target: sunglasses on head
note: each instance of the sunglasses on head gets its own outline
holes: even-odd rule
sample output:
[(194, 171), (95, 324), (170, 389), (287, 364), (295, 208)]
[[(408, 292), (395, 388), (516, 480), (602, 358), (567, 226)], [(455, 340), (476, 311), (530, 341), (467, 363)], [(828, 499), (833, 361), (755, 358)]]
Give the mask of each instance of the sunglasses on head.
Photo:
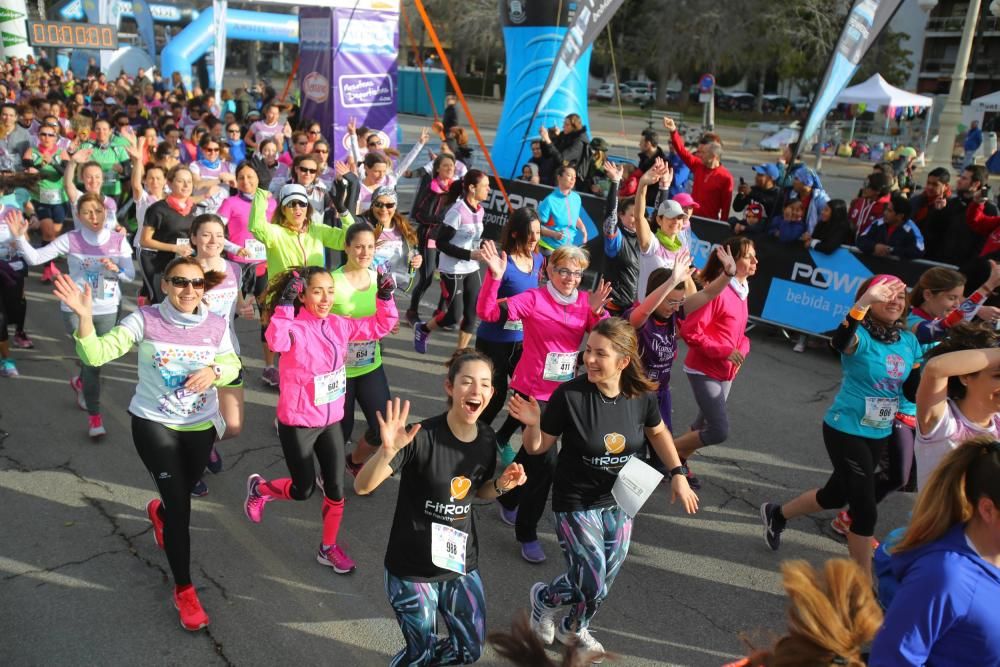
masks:
[(383, 209), (392, 209), (396, 207), (396, 203), (392, 202), (372, 202), (372, 208)]
[(193, 289), (203, 289), (205, 286), (205, 278), (189, 278), (178, 276), (173, 276), (166, 279), (172, 286), (182, 289), (190, 285)]
[(311, 168), (300, 166), (296, 168), (300, 171), (300, 172), (308, 174), (313, 174), (317, 173), (318, 169), (316, 168)]

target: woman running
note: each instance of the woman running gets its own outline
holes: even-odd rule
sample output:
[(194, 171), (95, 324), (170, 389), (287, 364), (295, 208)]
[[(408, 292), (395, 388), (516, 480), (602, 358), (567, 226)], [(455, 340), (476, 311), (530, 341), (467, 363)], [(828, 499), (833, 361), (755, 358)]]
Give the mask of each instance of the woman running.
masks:
[(15, 211), (20, 213), (15, 204), (8, 204), (5, 200), (0, 208), (0, 377), (17, 377), (19, 374), (14, 361), (10, 356), (9, 326), (15, 326), (15, 331), (13, 343), (15, 347), (29, 349), (35, 346), (24, 330), (27, 306), (25, 295), (25, 281), (27, 274), (27, 264), (19, 248), (14, 230), (6, 221), (7, 216)]
[[(515, 209), (502, 230), (500, 240), (501, 252), (506, 253), (508, 260), (501, 278), (497, 293), (498, 299), (505, 299), (537, 287), (540, 281), (543, 258), (538, 251), (541, 224), (536, 209), (528, 207)], [(521, 356), (523, 336), (523, 324), (519, 320), (489, 321), (483, 319), (477, 329), (475, 349), (490, 358), (494, 369), (493, 385), (495, 389), (494, 397), (483, 412), (482, 421), (491, 425), (502, 409), (507, 395), (508, 382)], [(516, 453), (507, 440), (501, 440), (500, 456), (503, 467), (513, 461)], [(510, 429), (516, 428), (516, 422), (511, 420)]]
[(414, 272), (422, 265), (422, 257), (416, 252), (417, 236), (407, 219), (397, 209), (397, 192), (391, 188), (381, 187), (373, 194), (371, 208), (361, 216), (375, 229), (376, 246), (373, 264), (377, 267), (387, 267), (400, 291), (406, 292), (412, 283)]
[(23, 157), (27, 172), (40, 174), (40, 178), (36, 187), (32, 189), (32, 204), (41, 226), (43, 237), (53, 241), (61, 232), (64, 220), (71, 215), (69, 204), (64, 186), (63, 173), (70, 158), (66, 152), (57, 146), (58, 134), (56, 129), (45, 126), (40, 128), (37, 135), (38, 143), (36, 147), (29, 148)]
[[(894, 549), (891, 565), (900, 585), (886, 614), (884, 624), (874, 640), (868, 664), (874, 667), (905, 665), (929, 665), (951, 667), (1000, 664), (1000, 638), (995, 611), (1000, 607), (1000, 444), (995, 439), (983, 438), (967, 442), (947, 454), (928, 478), (927, 488), (921, 490), (903, 541)], [(996, 362), (993, 356), (990, 374), (995, 385)]]
[[(228, 196), (229, 187), (235, 185), (234, 166), (231, 162), (222, 158), (221, 142), (206, 133), (199, 141), (199, 159), (192, 162), (190, 168), (194, 182), (193, 190), (200, 193), (208, 192), (208, 196), (199, 202), (199, 210), (205, 213), (215, 213), (224, 199)], [(215, 194), (211, 194), (214, 188)]]
[(214, 442), (223, 430), (219, 420), (216, 386), (225, 386), (238, 376), (241, 365), (233, 350), (226, 320), (209, 312), (202, 302), (204, 291), (222, 277), (215, 273), (206, 274), (194, 258), (175, 258), (164, 268), (162, 290), (167, 296), (160, 304), (140, 308), (103, 336), (96, 335), (93, 318), (94, 300), (90, 283), (81, 291), (75, 281), (64, 275), (55, 278), (55, 294), (80, 320), (74, 335), (79, 356), (85, 365), (97, 367), (122, 357), (137, 345), (139, 349), (138, 383), (129, 407), (134, 445), (161, 495), (147, 504), (147, 514), (152, 522), (156, 544), (165, 551), (174, 581), (173, 601), (184, 629), (194, 631), (207, 626), (209, 620), (199, 600), (190, 576), (190, 542), (191, 488), (204, 471)]
[[(497, 253), (493, 242), (486, 241), (483, 248), (483, 258), (489, 268), (487, 279), (477, 304), (478, 315), (486, 322), (521, 320), (524, 334), (522, 354), (514, 370), (510, 386), (517, 394), (537, 400), (543, 410), (553, 391), (562, 383), (575, 377), (581, 340), (606, 314), (604, 304), (612, 291), (610, 285), (602, 281), (594, 293), (578, 290), (581, 278), (589, 263), (587, 251), (575, 246), (564, 246), (553, 252), (546, 265), (548, 280), (545, 286), (530, 289), (498, 302), (498, 292), (508, 261), (506, 253)], [(530, 563), (542, 563), (546, 557), (537, 535), (537, 524), (544, 512), (556, 465), (556, 452), (553, 448), (535, 456), (522, 447), (513, 461), (523, 465), (530, 481), (527, 486), (500, 500), (501, 520), (515, 527), (516, 540), (521, 544), (521, 556)], [(513, 416), (497, 436), (502, 447), (521, 423)]]
[[(273, 209), (269, 223), (265, 213), (271, 208), (269, 191), (259, 188), (254, 194), (250, 209), (248, 230), (265, 248), (268, 277), (278, 276), (292, 266), (325, 266), (325, 248), (344, 250), (345, 228), (313, 223), (313, 211), (305, 187), (295, 184), (289, 184), (282, 187), (278, 197), (279, 205)], [(271, 357), (262, 374), (263, 382), (275, 388), (279, 383), (279, 371), (273, 364), (274, 355), (265, 353), (265, 357)], [(347, 226), (353, 223), (353, 219), (346, 210), (340, 211), (341, 225)], [(267, 325), (266, 319), (262, 317), (262, 327)]]
[(276, 276), (263, 300), (269, 319), (267, 342), (271, 349), (280, 353), (281, 385), (278, 402), (278, 433), (290, 477), (268, 480), (255, 473), (248, 478), (245, 513), (253, 523), (260, 523), (265, 504), (272, 500), (306, 500), (312, 495), (316, 478), (312, 461), (315, 454), (323, 483), (322, 540), (316, 558), (321, 565), (330, 566), (337, 574), (347, 574), (355, 570), (355, 563), (338, 544), (338, 534), (344, 507), (344, 440), (339, 422), (343, 417), (346, 388), (345, 357), (349, 340), (353, 338), (382, 338), (397, 324), (398, 316), (392, 296), (391, 280), (378, 290), (378, 306), (374, 316), (362, 318), (330, 316), (336, 289), (332, 276), (323, 267), (297, 267)]
[(435, 158), (432, 166), (431, 173), (423, 179), (413, 206), (412, 216), (418, 224), (419, 247), (422, 258), (422, 263), (419, 273), (419, 280), (412, 293), (409, 308), (406, 313), (406, 320), (412, 327), (420, 319), (419, 312), (420, 299), (431, 284), (438, 265), (438, 253), (435, 239), (438, 227), (447, 209), (448, 192), (456, 179), (456, 161), (454, 156), (442, 153)]
[(439, 271), (441, 279), (441, 295), (437, 309), (431, 319), (414, 325), (414, 346), (417, 353), (425, 354), (430, 334), (439, 327), (459, 324), (457, 350), (468, 346), (476, 324), (475, 306), (481, 286), (479, 260), (483, 257), (480, 248), (485, 210), (480, 204), (489, 197), (490, 188), (488, 175), (474, 168), (460, 181), (452, 184), (447, 202), (450, 206), (438, 230), (436, 243), (439, 251)]
[[(376, 413), (389, 399), (389, 387), (382, 361), (380, 337), (353, 340), (348, 344), (346, 362), (346, 390), (344, 416), (341, 425), (345, 443), (351, 440), (354, 427), (355, 403), (360, 406), (367, 422), (365, 431), (353, 450), (346, 457), (347, 469), (356, 476), (365, 462), (380, 444)], [(371, 225), (363, 221), (350, 225), (345, 234), (346, 264), (332, 273), (335, 289), (333, 311), (336, 315), (349, 318), (368, 318), (377, 313), (377, 298), (380, 277), (372, 267), (375, 254), (375, 232)]]
[(128, 150), (132, 161), (131, 184), (137, 228), (133, 241), (133, 246), (143, 280), (140, 289), (138, 300), (140, 306), (145, 305), (153, 291), (150, 287), (152, 276), (146, 276), (143, 267), (150, 266), (152, 257), (145, 259), (141, 256), (145, 253), (152, 255), (154, 251), (143, 249), (141, 245), (141, 231), (144, 225), (146, 213), (152, 204), (163, 199), (166, 195), (166, 170), (162, 167), (151, 163), (147, 165), (142, 162), (145, 137), (140, 137), (138, 148), (129, 146)]
[[(385, 559), (385, 589), (407, 645), (391, 659), (390, 666), (472, 664), (480, 658), (486, 635), (485, 596), (478, 568), (478, 539), (472, 511), (472, 498), (493, 499), (525, 483), (525, 471), (514, 462), (496, 479), (496, 440), (491, 428), (477, 421), (492, 396), (492, 370), (488, 359), (474, 350), (458, 350), (450, 360), (444, 385), (449, 411), (408, 427), (409, 401), (392, 400), (377, 416), (383, 447), (363, 467), (354, 483), (357, 494), (369, 494), (391, 475), (400, 473), (400, 486)], [(437, 613), (441, 613), (450, 636), (438, 638)]]
[[(553, 491), (552, 507), (558, 537), (568, 568), (548, 585), (535, 582), (530, 591), (532, 627), (544, 643), (549, 644), (557, 637), (563, 645), (576, 641), (584, 650), (603, 653), (604, 648), (587, 629), (605, 598), (628, 554), (633, 520), (617, 503), (611, 491), (626, 464), (636, 453), (642, 454), (647, 439), (669, 470), (672, 503), (679, 499), (688, 514), (697, 512), (698, 496), (690, 489), (669, 431), (661, 418), (655, 394), (656, 383), (648, 379), (640, 361), (635, 330), (623, 319), (613, 318), (600, 321), (589, 335), (582, 359), (587, 373), (563, 383), (552, 393), (542, 418), (537, 400), (513, 396), (510, 410), (526, 427), (522, 447), (535, 456), (555, 449), (556, 439), (561, 439)], [(554, 618), (560, 607), (570, 607), (567, 615), (558, 625)]]
[[(97, 334), (103, 336), (113, 329), (118, 321), (122, 295), (120, 282), (133, 280), (135, 273), (130, 246), (126, 235), (106, 229), (104, 201), (101, 195), (89, 193), (79, 198), (78, 207), (83, 224), (40, 249), (36, 249), (26, 240), (27, 224), (18, 210), (7, 214), (6, 221), (13, 236), (17, 238), (18, 249), (26, 262), (31, 265), (45, 264), (66, 255), (71, 280), (81, 289), (88, 285), (92, 293), (90, 313), (91, 324)], [(78, 407), (88, 412), (88, 435), (94, 440), (106, 435), (100, 408), (100, 364), (88, 365), (84, 359), (79, 375), (69, 381), (76, 394)], [(61, 307), (67, 334), (71, 335), (80, 325), (80, 318), (68, 304)]]
[(789, 519), (847, 505), (852, 522), (847, 537), (849, 553), (870, 578), (874, 530), (877, 517), (877, 504), (892, 488), (889, 482), (876, 476), (875, 471), (891, 433), (904, 383), (915, 364), (919, 363), (922, 352), (915, 336), (905, 329), (906, 313), (905, 284), (894, 276), (878, 275), (865, 281), (858, 290), (857, 301), (831, 340), (831, 346), (841, 354), (843, 377), (840, 389), (823, 420), (823, 439), (834, 470), (823, 489), (810, 489), (786, 504), (763, 503), (760, 509), (765, 541), (773, 551), (779, 549), (781, 533)]
[(187, 166), (177, 166), (168, 171), (167, 178), (170, 188), (170, 194), (164, 199), (150, 205), (146, 212), (144, 225), (140, 231), (142, 249), (152, 250), (156, 254), (142, 253), (139, 258), (145, 262), (143, 269), (149, 278), (149, 285), (153, 290), (152, 301), (157, 304), (166, 296), (160, 289), (163, 283), (162, 276), (166, 267), (174, 257), (186, 257), (192, 254), (189, 235), (193, 216), (194, 201), (191, 197), (193, 186), (193, 174)]
[[(658, 268), (651, 273), (647, 282), (645, 300), (624, 312), (624, 317), (636, 330), (639, 341), (639, 355), (648, 377), (658, 383), (657, 395), (660, 414), (668, 430), (672, 430), (672, 401), (670, 389), (671, 370), (677, 353), (677, 332), (686, 316), (697, 311), (719, 296), (729, 285), (729, 274), (735, 273), (736, 263), (726, 246), (719, 245), (715, 251), (724, 270), (701, 291), (689, 293), (690, 277), (693, 271), (690, 256), (685, 249), (678, 253), (672, 269)], [(651, 449), (648, 453), (651, 464), (663, 473), (667, 470)]]
[[(751, 343), (745, 333), (748, 317), (749, 278), (757, 272), (756, 250), (752, 241), (744, 237), (733, 237), (723, 243), (736, 263), (734, 274), (725, 266), (717, 254), (710, 255), (701, 274), (701, 279), (708, 284), (725, 274), (731, 279), (727, 289), (707, 307), (686, 318), (681, 327), (681, 335), (688, 346), (684, 369), (700, 412), (688, 431), (676, 439), (675, 445), (684, 462), (700, 448), (724, 442), (728, 438), (729, 426), (726, 404), (732, 383), (749, 353)], [(693, 474), (689, 474), (689, 481), (694, 489), (700, 488), (700, 482)]]

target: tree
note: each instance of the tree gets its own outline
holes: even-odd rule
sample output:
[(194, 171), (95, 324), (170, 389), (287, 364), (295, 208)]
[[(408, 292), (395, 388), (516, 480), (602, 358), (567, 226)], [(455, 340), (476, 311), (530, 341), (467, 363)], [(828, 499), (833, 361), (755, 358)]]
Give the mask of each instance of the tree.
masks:
[(902, 46), (902, 42), (908, 36), (904, 33), (892, 31), (886, 28), (881, 34), (859, 64), (859, 68), (854, 78), (854, 83), (866, 80), (876, 73), (880, 73), (885, 80), (896, 87), (905, 85), (910, 73), (913, 69), (914, 63), (910, 58), (914, 53)]

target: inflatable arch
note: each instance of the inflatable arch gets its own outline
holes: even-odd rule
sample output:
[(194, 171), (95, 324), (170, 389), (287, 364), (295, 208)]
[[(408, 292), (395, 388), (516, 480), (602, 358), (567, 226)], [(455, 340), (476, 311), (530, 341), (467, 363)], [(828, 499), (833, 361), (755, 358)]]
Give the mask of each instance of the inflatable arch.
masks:
[[(180, 73), (187, 89), (192, 87), (192, 64), (211, 48), (215, 39), (214, 9), (210, 6), (171, 40), (162, 50), (160, 71), (168, 78), (176, 71)], [(226, 11), (226, 25), (227, 39), (269, 42), (297, 43), (299, 39), (298, 30), (298, 16), (289, 14), (275, 14), (233, 9)]]

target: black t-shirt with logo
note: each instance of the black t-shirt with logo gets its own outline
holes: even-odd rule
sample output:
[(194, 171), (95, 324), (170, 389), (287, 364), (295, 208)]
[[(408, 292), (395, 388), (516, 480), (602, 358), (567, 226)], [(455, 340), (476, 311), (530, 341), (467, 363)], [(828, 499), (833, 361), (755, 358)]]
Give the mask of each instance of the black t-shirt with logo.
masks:
[(468, 573), (477, 568), (478, 547), (471, 502), (480, 487), (493, 479), (496, 465), (496, 437), (492, 428), (480, 422), (476, 440), (464, 443), (455, 437), (447, 423), (446, 414), (422, 421), (422, 428), (408, 446), (399, 451), (389, 464), (395, 473), (401, 471), (400, 487), (385, 559), (385, 568), (396, 577), (416, 581), (442, 581), (460, 577), (458, 573), (434, 565), (431, 555), (432, 523), (441, 523), (467, 533), (465, 566)]
[(635, 453), (641, 450), (645, 436), (644, 428), (657, 426), (662, 421), (654, 393), (648, 392), (630, 399), (621, 394), (616, 400), (603, 397), (596, 386), (583, 375), (560, 385), (551, 396), (541, 421), (541, 430), (547, 434), (562, 437), (553, 487), (553, 512), (568, 512), (610, 507), (616, 504), (611, 492), (619, 471)]

